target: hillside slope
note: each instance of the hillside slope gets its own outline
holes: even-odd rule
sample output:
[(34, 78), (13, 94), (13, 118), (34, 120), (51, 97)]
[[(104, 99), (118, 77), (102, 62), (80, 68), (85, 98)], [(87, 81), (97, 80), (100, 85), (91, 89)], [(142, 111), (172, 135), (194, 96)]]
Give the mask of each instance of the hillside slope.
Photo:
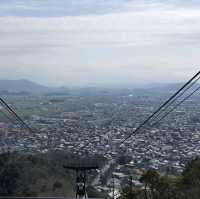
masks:
[(0, 171), (0, 196), (15, 196), (26, 197), (30, 196), (39, 197), (52, 197), (56, 196), (63, 197), (71, 197), (74, 195), (73, 184), (72, 180), (73, 178), (70, 173), (65, 170), (62, 165), (50, 160), (44, 156), (39, 157), (39, 156), (28, 155), (16, 153), (8, 153), (4, 154), (1, 154), (0, 157), (1, 170)]
[(31, 92), (36, 93), (45, 92), (49, 92), (55, 89), (48, 87), (47, 87), (36, 83), (28, 80), (0, 80), (0, 91), (18, 92)]

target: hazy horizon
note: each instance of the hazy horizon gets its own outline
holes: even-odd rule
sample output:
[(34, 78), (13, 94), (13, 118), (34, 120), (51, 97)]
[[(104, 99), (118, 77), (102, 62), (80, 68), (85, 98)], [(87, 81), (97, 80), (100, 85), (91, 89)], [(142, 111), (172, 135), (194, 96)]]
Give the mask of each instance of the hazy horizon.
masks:
[(198, 71), (200, 39), (200, 2), (196, 0), (190, 1), (166, 0), (168, 1), (154, 0), (148, 1), (130, 0), (106, 0), (101, 1), (89, 0), (77, 1), (79, 0), (68, 0), (58, 1), (48, 0), (44, 1), (40, 0), (0, 0), (0, 26), (2, 27), (0, 31), (0, 71), (0, 79), (27, 79), (44, 85), (60, 87), (60, 86), (77, 87), (114, 87), (132, 85), (147, 85), (156, 82), (160, 83), (181, 82), (185, 81)]
[[(133, 84), (129, 84), (115, 85), (117, 84), (106, 86), (97, 85), (77, 86), (63, 85), (57, 86), (59, 85), (44, 84), (38, 81), (36, 81), (29, 79), (0, 79), (0, 81), (12, 81), (8, 84), (15, 85), (11, 82), (14, 81), (19, 81), (18, 84), (21, 80), (23, 84), (23, 85), (27, 83), (29, 84), (32, 83), (37, 85), (40, 86), (51, 88), (59, 89), (63, 88), (70, 89), (126, 89), (141, 89), (152, 88), (156, 88), (168, 86), (172, 85), (181, 85), (185, 83), (186, 82), (181, 81), (173, 82), (152, 82), (141, 84), (137, 84), (131, 83)], [(5, 85), (5, 82), (4, 83)]]

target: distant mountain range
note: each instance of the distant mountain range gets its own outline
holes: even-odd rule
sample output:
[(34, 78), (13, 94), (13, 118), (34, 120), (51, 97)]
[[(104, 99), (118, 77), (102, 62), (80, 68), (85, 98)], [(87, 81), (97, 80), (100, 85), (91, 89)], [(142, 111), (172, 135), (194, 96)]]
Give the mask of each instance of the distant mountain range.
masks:
[(73, 91), (63, 87), (59, 88), (53, 87), (49, 87), (27, 80), (23, 79), (21, 80), (0, 80), (0, 94), (5, 93), (5, 94), (10, 93), (46, 93), (53, 94), (57, 93), (64, 94), (68, 94), (68, 92), (75, 94), (92, 94), (106, 92), (110, 93), (128, 92), (131, 90), (134, 92), (140, 91), (138, 92), (173, 92), (179, 89), (184, 83), (162, 83), (150, 84), (139, 88), (125, 89), (114, 89), (108, 88), (110, 89), (102, 88), (81, 88), (73, 89)]
[(38, 93), (55, 92), (61, 90), (61, 88), (55, 88), (44, 86), (34, 82), (27, 80), (21, 79), (23, 80), (0, 80), (0, 92), (18, 93), (21, 92), (34, 93)]

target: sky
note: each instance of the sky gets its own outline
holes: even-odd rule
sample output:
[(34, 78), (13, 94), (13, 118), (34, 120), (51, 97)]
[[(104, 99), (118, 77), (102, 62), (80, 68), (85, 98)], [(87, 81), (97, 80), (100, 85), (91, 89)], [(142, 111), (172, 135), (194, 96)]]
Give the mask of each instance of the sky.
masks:
[(28, 79), (49, 86), (86, 87), (122, 87), (156, 83), (182, 82), (186, 80), (200, 69), (200, 58), (199, 54), (200, 44), (200, 0), (194, 0), (86, 0), (0, 0), (0, 79)]

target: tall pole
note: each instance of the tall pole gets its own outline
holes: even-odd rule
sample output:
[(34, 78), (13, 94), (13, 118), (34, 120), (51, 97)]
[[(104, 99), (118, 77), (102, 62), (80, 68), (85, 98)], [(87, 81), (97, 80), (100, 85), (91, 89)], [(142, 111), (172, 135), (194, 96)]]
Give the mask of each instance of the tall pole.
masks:
[(114, 175), (112, 173), (113, 183), (113, 199), (115, 199), (115, 184)]
[(130, 181), (130, 188), (132, 191), (133, 183), (133, 177), (131, 175), (129, 179)]

